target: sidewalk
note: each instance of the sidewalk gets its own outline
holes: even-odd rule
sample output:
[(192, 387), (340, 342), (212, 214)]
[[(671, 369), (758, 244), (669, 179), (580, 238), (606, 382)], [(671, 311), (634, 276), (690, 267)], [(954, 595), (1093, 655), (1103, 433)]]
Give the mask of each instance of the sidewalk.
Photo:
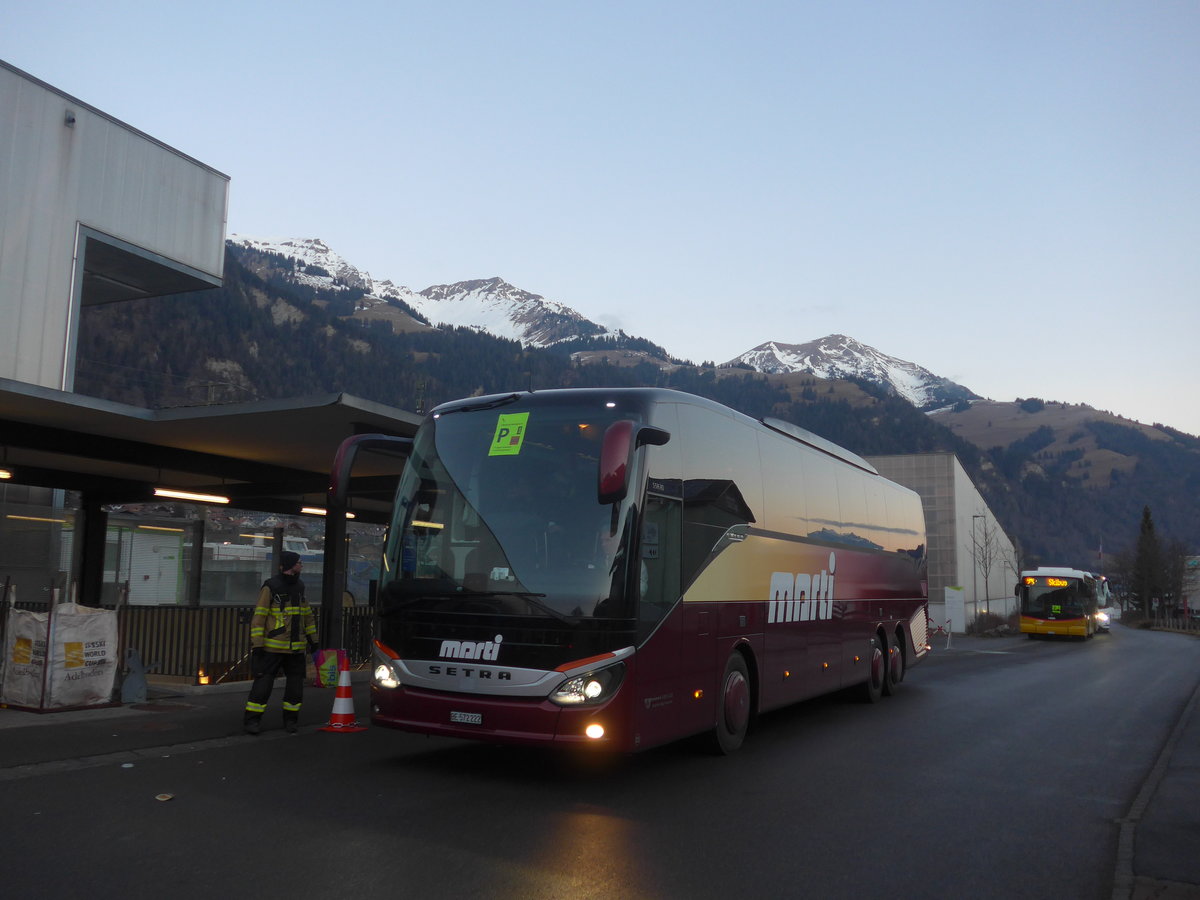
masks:
[[(82, 710), (38, 713), (0, 707), (0, 781), (109, 763), (125, 757), (135, 759), (149, 752), (159, 756), (173, 748), (185, 752), (240, 741), (251, 741), (285, 737), (279, 703), (283, 684), (279, 680), (271, 697), (275, 702), (264, 718), (264, 733), (257, 738), (242, 733), (242, 714), (250, 683), (244, 682), (207, 686), (150, 685), (145, 702)], [(302, 732), (328, 724), (336, 689), (306, 686), (300, 718)], [(350, 672), (356, 716), (366, 719), (370, 672), (362, 670)]]

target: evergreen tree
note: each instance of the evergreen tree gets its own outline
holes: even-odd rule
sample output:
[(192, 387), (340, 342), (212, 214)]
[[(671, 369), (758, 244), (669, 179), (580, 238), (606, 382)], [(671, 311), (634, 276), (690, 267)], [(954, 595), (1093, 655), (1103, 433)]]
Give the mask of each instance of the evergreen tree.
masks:
[(1144, 613), (1151, 613), (1152, 601), (1160, 595), (1162, 583), (1162, 554), (1149, 506), (1144, 506), (1134, 562), (1132, 590), (1137, 606)]

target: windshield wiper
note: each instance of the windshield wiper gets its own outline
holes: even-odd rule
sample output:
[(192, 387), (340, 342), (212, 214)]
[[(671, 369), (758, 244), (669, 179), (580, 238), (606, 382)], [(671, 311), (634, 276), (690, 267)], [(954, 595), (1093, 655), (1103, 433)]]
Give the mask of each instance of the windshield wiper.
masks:
[(440, 411), (440, 415), (444, 415), (457, 412), (467, 412), (491, 409), (499, 406), (506, 405), (520, 399), (520, 394), (515, 393), (505, 395), (491, 398), (487, 400), (475, 403), (470, 403), (463, 405)]
[(543, 593), (512, 591), (469, 591), (471, 595), (498, 599), (508, 597), (516, 598), (525, 601), (531, 606), (565, 623), (573, 625), (579, 624), (579, 618), (561, 612), (540, 600), (547, 595)]

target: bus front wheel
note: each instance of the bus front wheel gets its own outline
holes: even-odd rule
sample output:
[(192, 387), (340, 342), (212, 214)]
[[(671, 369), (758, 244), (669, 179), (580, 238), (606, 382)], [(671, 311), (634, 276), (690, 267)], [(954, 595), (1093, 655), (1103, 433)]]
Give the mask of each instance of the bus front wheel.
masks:
[(717, 720), (714, 732), (715, 749), (722, 754), (730, 754), (737, 750), (743, 742), (748, 728), (751, 712), (751, 691), (747, 666), (742, 654), (734, 652), (730, 657), (725, 668), (718, 699)]

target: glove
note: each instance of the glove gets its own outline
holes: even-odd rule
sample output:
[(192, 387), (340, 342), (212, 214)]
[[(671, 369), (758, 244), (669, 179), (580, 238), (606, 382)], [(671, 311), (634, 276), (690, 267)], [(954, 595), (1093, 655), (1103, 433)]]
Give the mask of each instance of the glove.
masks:
[(256, 678), (261, 674), (265, 666), (265, 650), (259, 646), (251, 649), (250, 660), (250, 667), (252, 676)]

